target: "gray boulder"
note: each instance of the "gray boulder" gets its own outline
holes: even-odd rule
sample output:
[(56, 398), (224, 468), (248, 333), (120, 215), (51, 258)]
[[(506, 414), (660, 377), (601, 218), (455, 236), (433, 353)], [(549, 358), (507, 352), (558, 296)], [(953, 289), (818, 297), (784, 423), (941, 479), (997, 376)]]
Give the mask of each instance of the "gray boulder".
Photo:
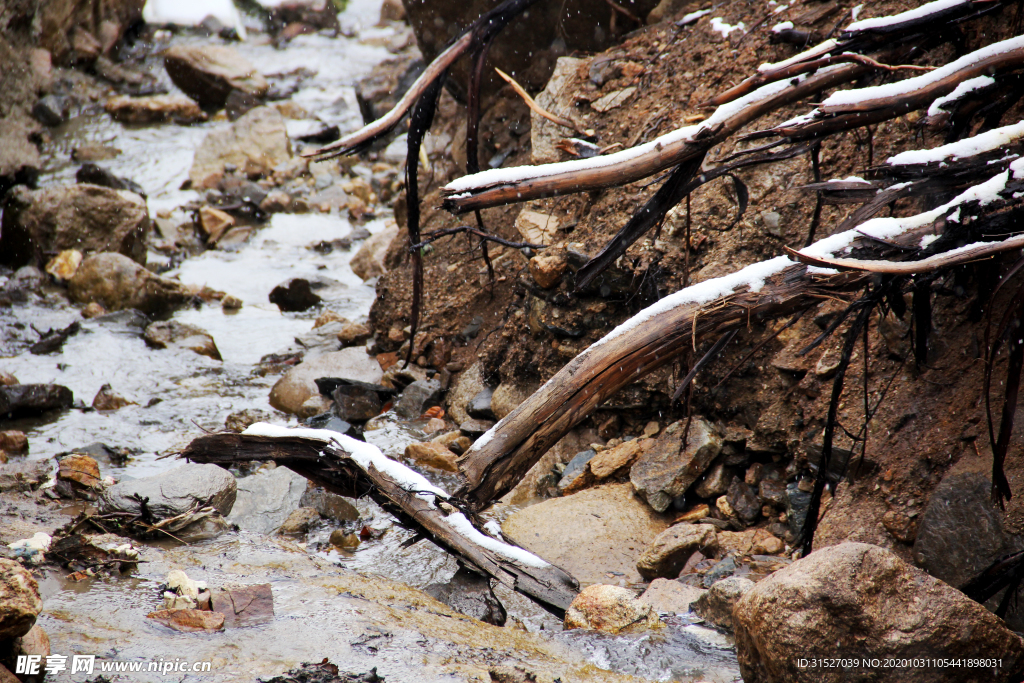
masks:
[(410, 419), (416, 418), (423, 414), (428, 408), (439, 405), (441, 401), (442, 387), (438, 380), (428, 379), (415, 381), (405, 388), (395, 404), (395, 410), (400, 416)]
[(166, 519), (186, 513), (196, 507), (214, 507), (222, 516), (230, 513), (235, 502), (237, 489), (235, 477), (226, 470), (216, 465), (188, 463), (158, 475), (120, 482), (104, 490), (100, 497), (100, 509), (102, 513), (124, 512), (142, 514), (142, 499), (148, 499), (145, 507), (155, 519)]
[(300, 506), (300, 501), (306, 489), (306, 479), (283, 466), (261, 471), (254, 475), (237, 480), (237, 495), (234, 506), (227, 517), (228, 521), (247, 531), (268, 534), (282, 526), (292, 512)]
[(723, 441), (709, 422), (696, 417), (691, 423), (687, 442), (683, 443), (686, 421), (674, 422), (657, 438), (653, 447), (646, 449), (630, 470), (630, 480), (638, 494), (644, 498), (658, 512), (664, 512), (675, 498), (682, 495), (704, 472), (721, 451)]
[(506, 620), (506, 610), (493, 592), (488, 578), (466, 569), (460, 568), (449, 582), (429, 585), (423, 589), (427, 594), (457, 611), (480, 621), (502, 627)]

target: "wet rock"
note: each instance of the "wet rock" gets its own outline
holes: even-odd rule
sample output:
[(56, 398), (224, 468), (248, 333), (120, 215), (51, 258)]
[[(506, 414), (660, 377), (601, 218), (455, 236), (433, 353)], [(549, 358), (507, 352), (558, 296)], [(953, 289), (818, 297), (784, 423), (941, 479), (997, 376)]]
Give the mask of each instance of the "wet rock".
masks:
[(806, 519), (808, 512), (812, 494), (800, 489), (799, 482), (792, 482), (786, 486), (786, 507), (787, 517), (790, 529), (793, 534), (799, 534), (802, 529)]
[(441, 584), (432, 584), (425, 587), (424, 592), (460, 613), (486, 623), (502, 627), (506, 621), (506, 610), (495, 595), (490, 584), (490, 579), (467, 569), (460, 568), (449, 582)]
[(222, 310), (228, 313), (233, 313), (239, 311), (243, 306), (242, 300), (232, 295), (227, 295), (222, 299), (221, 304)]
[(283, 535), (299, 535), (304, 534), (315, 524), (320, 520), (320, 515), (316, 510), (310, 507), (300, 507), (290, 513), (277, 532)]
[(634, 593), (628, 589), (616, 586), (596, 584), (587, 587), (579, 593), (566, 612), (564, 628), (568, 630), (578, 628), (602, 631), (613, 634), (632, 632), (661, 627), (662, 623), (651, 605), (636, 598)]
[(460, 423), (459, 428), (460, 432), (470, 438), (475, 439), (481, 436), (492, 428), (495, 423), (488, 420), (477, 420), (467, 420)]
[(467, 411), (468, 405), (485, 387), (482, 377), (482, 363), (476, 362), (467, 369), (460, 373), (455, 384), (449, 391), (445, 402), (447, 411), (455, 422), (461, 424), (471, 419)]
[(250, 111), (226, 128), (211, 131), (204, 139), (195, 153), (189, 175), (194, 189), (217, 187), (224, 176), (225, 167), (231, 164), (240, 174), (251, 177), (267, 175), (276, 167), (290, 160), (291, 150), (283, 118), (277, 109), (272, 107), (258, 107)]
[(365, 240), (351, 260), (350, 265), (353, 272), (365, 281), (383, 274), (387, 269), (385, 261), (388, 248), (399, 232), (398, 226), (392, 223), (380, 232), (373, 235)]
[(343, 347), (353, 346), (362, 344), (372, 337), (372, 331), (367, 325), (359, 323), (347, 323), (337, 332), (336, 337)]
[(81, 454), (71, 454), (60, 459), (58, 463), (57, 480), (58, 491), (62, 493), (67, 492), (70, 497), (76, 494), (89, 494), (98, 489), (102, 488), (99, 466), (95, 459), (87, 455)]
[(228, 415), (225, 419), (225, 428), (230, 431), (240, 433), (254, 423), (267, 421), (270, 417), (269, 413), (263, 411), (252, 409), (246, 409)]
[(145, 328), (144, 338), (147, 344), (151, 347), (159, 349), (176, 348), (185, 349), (218, 361), (222, 360), (220, 353), (211, 335), (204, 330), (192, 325), (175, 321), (159, 321), (151, 324)]
[(0, 559), (0, 641), (25, 636), (34, 626), (37, 616), (41, 612), (43, 605), (39, 592), (38, 584), (29, 571), (13, 560)]
[(54, 94), (49, 94), (39, 99), (33, 106), (31, 110), (32, 117), (37, 121), (48, 127), (57, 127), (66, 121), (70, 110), (70, 103), (68, 98)]
[(204, 107), (220, 108), (224, 106), (229, 94), (234, 90), (259, 97), (265, 94), (269, 88), (269, 84), (256, 68), (232, 48), (218, 45), (175, 45), (164, 51), (164, 65), (173, 82), (187, 95)]
[(711, 556), (718, 548), (717, 529), (713, 525), (683, 523), (674, 526), (658, 535), (637, 561), (637, 572), (647, 580), (661, 577), (668, 578), (676, 578), (693, 553), (698, 552)]
[(196, 507), (213, 507), (222, 515), (230, 513), (235, 502), (237, 489), (235, 477), (225, 470), (215, 465), (189, 463), (160, 474), (144, 478), (122, 481), (104, 490), (101, 495), (99, 507), (102, 513), (127, 512), (137, 516), (142, 514), (142, 500), (148, 499), (145, 505), (148, 512), (155, 519), (165, 519), (182, 515)]
[(117, 175), (105, 168), (93, 163), (83, 163), (76, 173), (75, 178), (77, 183), (98, 186), (120, 191), (124, 190), (146, 199), (146, 194), (142, 187), (133, 181)]
[(24, 453), (28, 451), (28, 439), (24, 432), (16, 430), (4, 430), (0, 432), (0, 451), (11, 454)]
[(0, 370), (0, 386), (7, 386), (19, 384), (18, 378), (12, 374), (8, 372)]
[(332, 399), (317, 395), (309, 398), (302, 404), (296, 414), (301, 420), (311, 418), (323, 414), (327, 414), (335, 404)]
[(133, 308), (151, 315), (165, 314), (184, 306), (191, 298), (191, 294), (181, 283), (158, 276), (121, 254), (108, 252), (86, 258), (69, 284), (69, 294), (73, 301), (84, 304), (96, 302), (109, 311)]
[(426, 380), (417, 380), (405, 388), (395, 403), (395, 410), (400, 416), (410, 419), (416, 418), (423, 414), (428, 408), (441, 404), (442, 388), (439, 380), (428, 379)]
[(760, 500), (748, 484), (734, 476), (727, 493), (727, 500), (738, 518), (748, 525), (753, 524), (761, 517), (761, 504)]
[(336, 529), (330, 533), (329, 543), (340, 549), (353, 550), (359, 546), (361, 542), (360, 537), (354, 533), (348, 532), (343, 529)]
[(372, 122), (394, 107), (425, 68), (424, 60), (417, 54), (409, 54), (386, 60), (375, 66), (368, 75), (358, 80), (356, 84), (356, 99), (364, 122)]
[(667, 523), (634, 495), (629, 484), (609, 484), (582, 491), (571, 496), (550, 499), (514, 512), (502, 525), (502, 534), (517, 544), (569, 572), (583, 584), (622, 579), (629, 583), (638, 583), (642, 579), (635, 567), (638, 557), (666, 527)]
[(31, 354), (40, 355), (44, 355), (59, 352), (68, 338), (76, 334), (81, 330), (81, 326), (78, 321), (74, 321), (67, 327), (63, 329), (52, 329), (43, 334), (39, 340), (30, 346), (29, 350)]
[(781, 509), (786, 507), (787, 496), (785, 484), (777, 479), (767, 478), (761, 481), (758, 488), (760, 498), (763, 504), (772, 506)]
[(81, 313), (83, 318), (90, 319), (100, 317), (106, 315), (107, 313), (106, 309), (98, 303), (92, 302), (83, 307)]
[(496, 419), (491, 407), (491, 401), (493, 394), (493, 389), (485, 386), (481, 391), (477, 393), (467, 406), (467, 412), (471, 418), (490, 420)]
[(384, 0), (381, 7), (380, 22), (393, 21), (397, 22), (404, 21), (406, 17), (405, 8), (400, 0)]
[(371, 384), (331, 378), (319, 378), (316, 383), (322, 394), (328, 392), (333, 400), (333, 413), (344, 421), (353, 422), (364, 422), (380, 414), (383, 407), (383, 401), (387, 400), (390, 394), (384, 387)]
[(45, 460), (35, 460), (22, 462), (0, 464), (0, 492), (11, 491), (31, 491), (37, 489), (49, 480), (52, 473), (52, 466), (50, 462)]
[(432, 442), (438, 443), (444, 446), (454, 453), (458, 455), (462, 454), (471, 447), (472, 441), (461, 433), (461, 431), (452, 431), (433, 438)]
[(732, 475), (723, 462), (716, 462), (708, 471), (703, 479), (694, 489), (695, 494), (702, 498), (717, 498), (727, 492)]
[(544, 289), (551, 289), (559, 284), (568, 265), (565, 255), (560, 250), (550, 249), (532, 258), (529, 262), (529, 271), (535, 282)]
[(23, 415), (36, 415), (49, 410), (60, 410), (70, 408), (73, 402), (73, 395), (70, 389), (61, 385), (39, 384), (0, 385), (0, 416)]
[(992, 484), (988, 473), (983, 471), (954, 469), (945, 475), (933, 492), (921, 518), (913, 548), (914, 561), (929, 574), (955, 587), (961, 587), (1003, 555), (1018, 550), (1018, 542), (1004, 527), (1003, 514), (992, 500)]
[(457, 456), (445, 446), (439, 443), (431, 442), (409, 444), (405, 450), (405, 457), (419, 464), (450, 472), (458, 472)]
[(144, 265), (146, 256), (146, 237), (151, 226), (145, 200), (131, 192), (81, 183), (73, 185), (52, 187), (34, 191), (19, 185), (8, 194), (4, 208), (0, 233), (0, 262), (11, 267), (29, 263), (42, 265), (48, 261), (46, 254), (74, 248), (85, 253), (118, 252)]
[[(885, 549), (861, 543), (845, 543), (819, 550), (760, 581), (738, 601), (733, 611), (737, 655), (743, 679), (749, 683), (784, 681), (801, 682), (839, 681), (847, 675), (841, 671), (826, 677), (822, 671), (798, 666), (799, 658), (813, 656), (887, 658), (919, 657), (924, 653), (939, 653), (946, 658), (1001, 658), (1001, 668), (978, 673), (987, 681), (1015, 681), (1024, 667), (1024, 641), (1004, 626), (1002, 621), (952, 587), (907, 564)], [(964, 670), (955, 668), (914, 668), (901, 671), (900, 681), (964, 681)]]
[(564, 488), (563, 492), (568, 495), (601, 482), (610, 478), (626, 473), (641, 454), (653, 441), (646, 439), (633, 439), (602, 451), (598, 453), (588, 461), (582, 473)]
[(639, 600), (651, 605), (659, 613), (666, 613), (685, 614), (689, 612), (693, 603), (704, 594), (706, 590), (683, 584), (677, 581), (661, 578), (657, 578), (652, 581)]
[(686, 421), (676, 422), (669, 426), (650, 448), (643, 453), (630, 470), (630, 480), (638, 494), (645, 498), (651, 507), (660, 512), (666, 510), (674, 498), (683, 495), (718, 455), (722, 447), (722, 440), (709, 422), (696, 417), (691, 423), (687, 442), (683, 443)]
[(598, 454), (594, 449), (588, 449), (577, 454), (568, 462), (557, 485), (559, 491), (564, 491), (576, 482), (578, 478), (582, 476), (586, 469), (588, 462)]
[(732, 611), (734, 606), (745, 593), (755, 586), (754, 582), (747, 578), (732, 576), (717, 581), (702, 595), (692, 605), (693, 611), (707, 622), (727, 631), (733, 631)]
[(188, 632), (218, 631), (224, 628), (225, 618), (224, 614), (210, 611), (194, 609), (174, 609), (170, 610), (160, 610), (149, 613), (146, 617), (177, 631)]
[(289, 370), (274, 386), (270, 394), (270, 404), (276, 409), (289, 413), (296, 413), (308, 398), (320, 393), (314, 380), (325, 377), (338, 377), (372, 383), (378, 383), (383, 377), (379, 365), (360, 348), (354, 347), (334, 352), (325, 353), (303, 361)]
[(202, 206), (199, 211), (199, 225), (206, 237), (207, 244), (212, 246), (216, 244), (228, 229), (234, 226), (236, 221), (233, 216), (225, 212), (210, 206)]
[(129, 405), (137, 405), (137, 403), (126, 398), (113, 390), (110, 384), (103, 384), (92, 401), (92, 406), (95, 410), (104, 411), (109, 411), (116, 410)]
[(358, 511), (349, 499), (314, 485), (310, 481), (301, 497), (299, 502), (301, 506), (314, 509), (321, 516), (339, 522), (355, 521), (361, 518)]
[(313, 292), (310, 281), (304, 278), (293, 278), (274, 287), (269, 296), (270, 302), (276, 305), (283, 312), (295, 312), (308, 310), (322, 301), (321, 297)]
[(734, 558), (730, 556), (719, 561), (706, 572), (703, 577), (703, 584), (706, 588), (710, 588), (716, 583), (723, 579), (731, 576), (735, 573), (737, 566)]
[(278, 467), (268, 470), (262, 470), (255, 474), (237, 480), (237, 495), (227, 520), (244, 530), (264, 534), (270, 534), (279, 528), (293, 511), (299, 507), (301, 498), (306, 489), (306, 479), (285, 467)]
[(268, 623), (274, 619), (273, 597), (271, 584), (259, 584), (226, 590), (222, 589), (215, 589), (211, 591), (211, 599), (212, 613), (222, 616), (224, 628), (237, 628)]
[(491, 401), (492, 412), (499, 420), (504, 418), (536, 391), (537, 386), (522, 385), (514, 382), (502, 382), (494, 391)]
[(145, 97), (116, 96), (108, 100), (104, 109), (117, 121), (130, 124), (150, 124), (168, 121), (183, 125), (204, 121), (208, 118), (194, 100), (180, 95), (154, 95)]

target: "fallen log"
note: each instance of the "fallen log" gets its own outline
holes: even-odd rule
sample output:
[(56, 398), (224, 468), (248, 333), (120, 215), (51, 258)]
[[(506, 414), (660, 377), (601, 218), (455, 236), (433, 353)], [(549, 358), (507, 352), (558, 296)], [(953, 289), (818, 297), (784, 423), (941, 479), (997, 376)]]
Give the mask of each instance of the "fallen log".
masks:
[(526, 551), (497, 539), (480, 530), (454, 503), (444, 491), (432, 485), (421, 475), (384, 456), (373, 446), (327, 430), (291, 429), (257, 423), (241, 434), (227, 433), (205, 435), (193, 440), (180, 456), (194, 462), (227, 465), (250, 460), (273, 461), (294, 471), (331, 492), (350, 497), (368, 495), (399, 518), (405, 525), (418, 530), (472, 568), (531, 598), (558, 616), (562, 616), (579, 590), (578, 582), (566, 572)]
[(705, 121), (678, 129), (643, 145), (607, 155), (544, 165), (490, 170), (456, 179), (441, 189), (445, 195), (442, 207), (456, 214), (507, 204), (628, 184), (678, 165), (692, 158), (701, 157), (747, 124), (785, 105), (816, 93), (856, 79), (871, 68), (855, 63), (838, 66), (810, 76), (800, 76), (797, 83), (783, 82), (768, 84), (744, 97), (724, 105)]
[[(537, 391), (473, 444), (458, 461), (466, 481), (454, 495), (465, 499), (469, 508), (478, 511), (509, 491), (551, 446), (619, 389), (674, 360), (688, 348), (756, 321), (775, 319), (804, 310), (821, 301), (860, 289), (868, 283), (872, 272), (913, 273), (961, 264), (1000, 251), (1019, 248), (1024, 240), (1016, 236), (1016, 211), (998, 213), (1007, 206), (1020, 206), (1014, 196), (1024, 185), (1024, 160), (1018, 160), (985, 182), (969, 188), (949, 202), (928, 212), (902, 218), (875, 218), (853, 229), (826, 238), (794, 254), (796, 261), (783, 256), (749, 266), (731, 275), (706, 281), (672, 294), (631, 318), (576, 357)], [(881, 264), (878, 255), (883, 253), (890, 269)]]

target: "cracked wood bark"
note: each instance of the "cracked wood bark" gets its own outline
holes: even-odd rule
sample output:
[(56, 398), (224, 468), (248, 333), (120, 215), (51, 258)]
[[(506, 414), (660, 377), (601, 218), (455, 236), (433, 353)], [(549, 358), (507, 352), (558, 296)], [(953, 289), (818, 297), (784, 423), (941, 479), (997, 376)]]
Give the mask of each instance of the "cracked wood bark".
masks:
[(368, 494), (408, 525), (416, 528), (470, 566), (533, 599), (556, 615), (562, 616), (578, 592), (578, 581), (554, 565), (539, 568), (527, 566), (506, 558), (463, 537), (442, 521), (446, 513), (427, 501), (406, 491), (385, 474), (373, 468), (366, 473), (338, 446), (299, 437), (266, 437), (229, 433), (204, 435), (193, 440), (180, 456), (194, 462), (226, 465), (249, 460), (273, 461), (290, 469), (332, 492), (349, 497), (357, 497)]
[(705, 339), (746, 325), (749, 321), (771, 319), (791, 315), (839, 292), (855, 290), (866, 282), (865, 275), (842, 273), (825, 277), (808, 274), (804, 265), (794, 265), (784, 269), (758, 292), (741, 292), (704, 304), (682, 305), (653, 317), (645, 323), (578, 356), (497, 425), (492, 437), (480, 446), (471, 447), (458, 461), (467, 483), (455, 494), (465, 499), (471, 509), (481, 510), (512, 489), (549, 448), (598, 406), (622, 387), (671, 362), (686, 349)]

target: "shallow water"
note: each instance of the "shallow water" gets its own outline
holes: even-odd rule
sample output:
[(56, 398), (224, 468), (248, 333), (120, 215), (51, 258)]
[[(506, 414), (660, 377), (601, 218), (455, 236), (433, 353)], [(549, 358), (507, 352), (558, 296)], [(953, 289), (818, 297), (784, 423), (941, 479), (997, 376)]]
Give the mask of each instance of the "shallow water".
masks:
[[(183, 658), (213, 662), (210, 675), (173, 674), (174, 680), (246, 680), (277, 675), (303, 661), (319, 661), (327, 655), (345, 671), (377, 670), (390, 681), (464, 680), (485, 664), (516, 663), (558, 672), (568, 666), (608, 670), (655, 680), (731, 681), (738, 677), (734, 654), (723, 636), (677, 618), (659, 633), (614, 637), (582, 632), (561, 632), (559, 622), (527, 599), (499, 586), (498, 593), (510, 614), (538, 636), (437, 615), (437, 606), (401, 589), (400, 583), (419, 588), (449, 579), (458, 567), (453, 558), (426, 540), (404, 547), (412, 535), (370, 501), (358, 501), (362, 523), (386, 531), (381, 538), (361, 543), (354, 551), (342, 551), (327, 545), (330, 528), (312, 532), (306, 544), (237, 531), (189, 547), (157, 543), (143, 550), (145, 562), (130, 575), (71, 582), (54, 572), (42, 584), (46, 608), (40, 619), (57, 654), (95, 654), (105, 659), (144, 661)], [(185, 261), (165, 275), (225, 292), (244, 301), (241, 311), (226, 314), (216, 303), (175, 313), (172, 319), (202, 327), (213, 336), (224, 359), (222, 363), (184, 350), (147, 348), (139, 328), (98, 320), (82, 321), (82, 331), (68, 340), (60, 354), (34, 357), (25, 348), (36, 336), (31, 329), (63, 328), (81, 317), (57, 297), (0, 311), (0, 367), (27, 383), (58, 383), (69, 387), (87, 405), (104, 383), (137, 403), (112, 413), (73, 409), (57, 415), (5, 424), (29, 432), (32, 459), (41, 459), (98, 441), (131, 450), (127, 464), (100, 463), (104, 475), (144, 477), (179, 465), (171, 455), (205, 430), (221, 430), (228, 415), (246, 409), (266, 410), (277, 424), (295, 423), (295, 419), (273, 411), (266, 400), (276, 377), (254, 375), (253, 366), (264, 354), (279, 352), (311, 329), (314, 313), (283, 314), (266, 298), (274, 286), (290, 277), (324, 275), (345, 285), (344, 294), (330, 308), (354, 321), (365, 320), (375, 292), (350, 271), (349, 262), (359, 245), (322, 254), (309, 246), (344, 237), (354, 229), (347, 217), (334, 214), (276, 215), (237, 251), (211, 250)], [(200, 196), (183, 188), (194, 150), (209, 131), (228, 124), (217, 120), (193, 126), (122, 126), (100, 112), (86, 111), (54, 132), (41, 185), (71, 182), (79, 164), (69, 162), (70, 150), (85, 142), (108, 144), (123, 151), (118, 157), (100, 164), (145, 188), (151, 214), (170, 211)], [(374, 44), (392, 29), (374, 28), (380, 0), (350, 0), (341, 24), (356, 37), (301, 36), (279, 51), (258, 38), (234, 46), (264, 73), (282, 73), (305, 67), (317, 71), (291, 99), (325, 122), (349, 130), (360, 124), (352, 84), (390, 53)], [(276, 617), (270, 624), (209, 634), (179, 634), (144, 617), (161, 606), (160, 585), (169, 570), (179, 568), (210, 585), (272, 583)], [(393, 457), (400, 457), (407, 443), (425, 438), (416, 425), (387, 418), (365, 437)], [(120, 680), (165, 681), (168, 676), (132, 674)], [(384, 229), (383, 217), (361, 226), (371, 233)], [(434, 483), (451, 488), (449, 478), (431, 472)], [(209, 40), (180, 34), (174, 41), (196, 42)]]

